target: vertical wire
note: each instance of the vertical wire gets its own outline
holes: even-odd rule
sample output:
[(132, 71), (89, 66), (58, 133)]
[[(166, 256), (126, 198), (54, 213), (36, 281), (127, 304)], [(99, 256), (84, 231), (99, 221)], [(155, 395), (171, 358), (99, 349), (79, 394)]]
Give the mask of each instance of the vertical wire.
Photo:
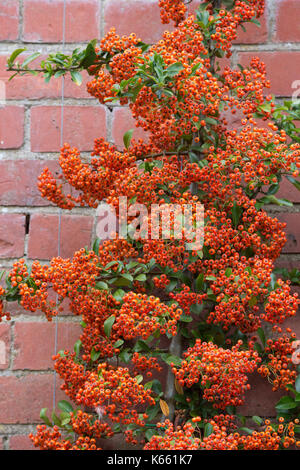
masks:
[[(65, 79), (62, 75), (61, 92), (61, 114), (60, 137), (60, 147), (62, 147), (64, 142), (63, 136), (64, 134), (64, 91)], [(60, 257), (61, 255), (61, 235), (62, 215), (62, 211), (59, 207), (58, 233), (57, 248), (57, 256)], [(66, 0), (64, 0), (63, 7), (63, 13), (62, 48), (62, 52), (66, 51), (65, 50), (65, 44), (66, 22)], [(54, 350), (54, 355), (58, 354), (57, 353), (58, 341), (58, 315), (56, 315), (55, 320), (55, 327)], [(57, 374), (54, 369), (53, 386), (53, 410), (55, 410), (56, 402), (56, 392)], [(56, 307), (58, 307), (58, 294), (56, 294)]]

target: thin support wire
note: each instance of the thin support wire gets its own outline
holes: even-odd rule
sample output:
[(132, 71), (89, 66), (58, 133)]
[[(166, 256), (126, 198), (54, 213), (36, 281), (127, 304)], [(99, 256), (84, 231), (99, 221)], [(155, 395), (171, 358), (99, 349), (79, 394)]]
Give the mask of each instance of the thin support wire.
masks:
[[(62, 148), (64, 141), (64, 137), (63, 139), (64, 131), (64, 84), (65, 86), (64, 76), (62, 77), (61, 94), (61, 115), (60, 138), (60, 145)], [(59, 208), (58, 232), (57, 249), (57, 256), (60, 257), (61, 255), (61, 234), (62, 214), (62, 210)], [(66, 19), (66, 0), (64, 0), (63, 7), (63, 20), (62, 43), (62, 52), (64, 52), (65, 48)], [(55, 320), (55, 326), (54, 351), (54, 355), (58, 354), (57, 353), (58, 343), (58, 318), (56, 315)], [(53, 410), (55, 410), (56, 402), (56, 396), (57, 374), (54, 369), (53, 386)], [(56, 295), (56, 306), (58, 306), (58, 295)]]

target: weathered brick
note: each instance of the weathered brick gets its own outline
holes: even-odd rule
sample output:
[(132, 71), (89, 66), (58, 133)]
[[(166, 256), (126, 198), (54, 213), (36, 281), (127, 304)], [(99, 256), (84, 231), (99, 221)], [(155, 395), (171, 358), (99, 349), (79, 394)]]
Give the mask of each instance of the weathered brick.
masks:
[(54, 173), (59, 169), (58, 162), (54, 161), (26, 160), (0, 160), (0, 179), (1, 205), (6, 205), (10, 206), (14, 205), (23, 206), (37, 206), (50, 205), (51, 203), (46, 199), (42, 198), (37, 186), (38, 182), (38, 177), (46, 166)]
[[(13, 73), (6, 71), (6, 67), (7, 55), (0, 55), (0, 79), (5, 85), (5, 95), (6, 99), (15, 100), (39, 100), (45, 98), (61, 98), (62, 90), (62, 78), (52, 78), (49, 83), (45, 82), (43, 75), (34, 76), (30, 75), (16, 75), (10, 82), (9, 79)], [(65, 75), (64, 92), (64, 98), (76, 98), (91, 99), (92, 97), (88, 93), (86, 89), (86, 85), (91, 79), (87, 72), (83, 70), (82, 75), (83, 80), (80, 86), (76, 85), (71, 79), (69, 74)], [(33, 68), (36, 66), (38, 67), (40, 62), (48, 56), (41, 55), (41, 56), (29, 65)], [(20, 64), (29, 55), (23, 54), (20, 57)]]
[(237, 409), (237, 412), (245, 416), (250, 416), (257, 415), (263, 417), (267, 417), (276, 416), (275, 406), (284, 392), (280, 391), (272, 392), (272, 385), (268, 383), (267, 379), (263, 378), (258, 374), (254, 373), (249, 376), (249, 383), (251, 388), (245, 395), (245, 404)]
[(24, 141), (24, 106), (6, 106), (1, 108), (0, 109), (0, 149), (4, 149), (17, 148), (21, 147)]
[(287, 224), (285, 230), (287, 236), (287, 240), (286, 244), (283, 249), (283, 253), (300, 253), (300, 244), (299, 221), (299, 213), (281, 213), (276, 216), (280, 222), (283, 222)]
[(275, 30), (276, 28), (275, 40), (286, 42), (300, 42), (300, 24), (299, 20), (300, 12), (300, 4), (299, 0), (276, 0), (276, 19)]
[[(52, 357), (54, 353), (55, 324), (47, 322), (16, 322), (15, 327), (15, 344), (14, 342), (15, 355), (13, 365), (14, 370), (22, 369), (41, 370), (53, 368), (53, 362)], [(81, 329), (80, 324), (68, 323), (58, 323), (58, 338), (57, 351), (63, 349), (73, 350), (73, 346), (80, 336)]]
[[(59, 216), (47, 214), (34, 214), (31, 220), (28, 247), (28, 254), (29, 258), (38, 259), (48, 259), (57, 256), (58, 233), (59, 223)], [(90, 246), (93, 221), (92, 217), (86, 216), (67, 216), (63, 215), (61, 223), (61, 256), (66, 257), (72, 257), (75, 251), (85, 246)]]
[(117, 32), (120, 36), (132, 33), (136, 33), (137, 37), (144, 41), (144, 42), (151, 43), (157, 42), (161, 37), (164, 31), (173, 29), (172, 25), (162, 25), (160, 21), (160, 13), (157, 0), (110, 0), (105, 3), (105, 11), (104, 15), (105, 27), (105, 33), (112, 27), (115, 27)]
[(238, 33), (237, 38), (234, 42), (236, 44), (261, 44), (266, 42), (268, 38), (267, 20), (266, 18), (267, 12), (265, 12), (264, 16), (258, 19), (260, 26), (252, 23), (244, 23), (245, 31), (240, 27), (238, 28), (237, 33)]
[(300, 203), (300, 191), (289, 181), (285, 178), (283, 178), (283, 179), (277, 194), (276, 193), (276, 197), (280, 198), (284, 198), (289, 200), (295, 203)]
[[(0, 383), (1, 390), (0, 399), (0, 422), (4, 424), (31, 423), (37, 423), (41, 421), (39, 417), (40, 410), (45, 407), (52, 411), (53, 389), (53, 373), (35, 373), (19, 377), (15, 376), (0, 376)], [(65, 394), (60, 389), (61, 382), (57, 380), (57, 391), (56, 395), (57, 401), (66, 398)]]
[(129, 108), (115, 108), (113, 112), (112, 131), (112, 135), (113, 139), (117, 146), (124, 147), (123, 138), (124, 134), (130, 129), (134, 129), (133, 137), (134, 139), (145, 138), (147, 137), (145, 132), (140, 128), (135, 127), (135, 121), (131, 114)]
[[(104, 107), (96, 106), (66, 106), (64, 109), (64, 142), (66, 142), (82, 151), (88, 151), (92, 149), (95, 139), (106, 135), (106, 116)], [(61, 109), (59, 106), (36, 106), (31, 109), (31, 150), (35, 152), (58, 152), (60, 148)]]
[(12, 450), (38, 450), (38, 449), (34, 447), (33, 443), (27, 435), (15, 435), (10, 437), (9, 442), (9, 449)]
[[(62, 40), (63, 28), (63, 0), (56, 0), (52, 1), (46, 0), (24, 0), (24, 20), (23, 38), (25, 42), (59, 42)], [(100, 2), (97, 0), (67, 0), (66, 9), (66, 33), (65, 40), (68, 42), (77, 42), (88, 41), (99, 36), (100, 14)]]
[(3, 323), (1, 324), (0, 325), (0, 369), (4, 369), (8, 368), (9, 364), (10, 354), (10, 324), (7, 324)]
[(257, 56), (266, 64), (267, 76), (271, 83), (271, 88), (266, 90), (266, 94), (274, 93), (277, 96), (283, 96), (288, 97), (292, 96), (295, 90), (292, 85), (299, 79), (299, 69), (298, 65), (300, 60), (300, 51), (287, 51), (265, 52), (258, 51), (260, 52), (241, 52), (238, 58), (238, 62), (244, 65), (250, 64), (251, 57)]
[(24, 254), (25, 225), (25, 216), (20, 214), (0, 214), (0, 258), (7, 258), (14, 257), (12, 258), (22, 257)]
[(7, 40), (11, 41), (18, 38), (19, 20), (19, 0), (1, 0), (0, 19), (0, 40), (2, 41)]

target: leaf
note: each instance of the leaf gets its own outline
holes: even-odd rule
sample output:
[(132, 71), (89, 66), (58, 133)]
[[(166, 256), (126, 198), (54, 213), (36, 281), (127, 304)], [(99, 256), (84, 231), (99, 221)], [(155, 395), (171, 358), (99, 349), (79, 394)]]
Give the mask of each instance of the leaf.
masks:
[(179, 62), (171, 65), (165, 70), (165, 75), (169, 77), (173, 77), (177, 75), (178, 73), (184, 69), (183, 65)]
[(250, 435), (252, 435), (254, 431), (255, 430), (252, 430), (246, 427), (242, 427), (241, 429), (240, 427), (240, 431), (243, 431)]
[(170, 365), (172, 363), (176, 366), (181, 366), (181, 363), (182, 361), (180, 357), (170, 354), (166, 353), (168, 354), (162, 354), (161, 356), (164, 361), (165, 362)]
[(58, 406), (59, 409), (68, 413), (69, 413), (73, 412), (73, 408), (71, 404), (65, 400), (60, 400), (62, 401), (59, 401), (57, 406)]
[(14, 51), (13, 52), (8, 59), (7, 62), (9, 66), (13, 64), (18, 55), (19, 55), (23, 52), (27, 50), (27, 48), (19, 48)]
[(94, 362), (98, 360), (101, 354), (101, 351), (96, 351), (94, 348), (94, 346), (91, 351), (91, 360)]
[(135, 377), (136, 382), (139, 384), (143, 381), (143, 376), (141, 375), (139, 375)]
[(286, 177), (300, 192), (300, 181), (299, 181), (294, 178), (290, 176), (286, 176)]
[(132, 129), (128, 131), (124, 134), (123, 139), (124, 145), (127, 150), (130, 146), (130, 145), (132, 138), (134, 130), (135, 129)]
[(145, 282), (147, 278), (145, 274), (140, 274), (136, 277), (135, 278), (136, 281)]
[(54, 411), (53, 411), (51, 415), (52, 420), (55, 425), (57, 426), (61, 426), (61, 421), (57, 415), (56, 415)]
[(102, 281), (100, 281), (95, 284), (95, 288), (99, 290), (109, 290), (109, 288), (108, 284)]
[(47, 408), (42, 408), (40, 412), (40, 417), (46, 425), (51, 426), (52, 428), (52, 424), (49, 419), (46, 413), (47, 413)]
[(283, 411), (293, 409), (297, 407), (298, 406), (296, 402), (292, 398), (288, 396), (283, 396), (276, 405), (275, 407), (277, 411)]
[(162, 412), (166, 417), (169, 416), (169, 407), (166, 401), (165, 401), (161, 399), (159, 401), (160, 407)]
[(72, 70), (70, 73), (71, 74), (71, 78), (74, 83), (76, 83), (76, 85), (80, 86), (82, 83), (82, 76), (80, 72)]
[(266, 339), (264, 331), (262, 328), (258, 328), (257, 333), (261, 341), (263, 346), (265, 347), (266, 345)]
[(101, 241), (101, 239), (100, 238), (96, 238), (94, 242), (92, 248), (92, 252), (93, 250), (95, 254), (98, 254), (99, 252), (99, 248)]
[(207, 423), (206, 425), (205, 423), (204, 432), (204, 437), (206, 437), (210, 436), (213, 432), (213, 427), (211, 423)]
[(71, 418), (70, 414), (66, 412), (63, 412), (60, 414), (61, 426), (65, 426), (65, 425), (70, 423), (71, 419)]
[(174, 385), (175, 383), (175, 388), (177, 392), (179, 395), (183, 395), (184, 393), (183, 388), (179, 383), (177, 379), (175, 377)]
[(104, 325), (104, 331), (107, 337), (109, 338), (111, 333), (111, 330), (116, 318), (114, 317), (116, 316), (112, 315), (110, 317), (105, 320)]
[(113, 294), (113, 296), (117, 301), (121, 302), (125, 294), (125, 291), (121, 289), (117, 289)]
[(76, 354), (77, 359), (78, 358), (80, 353), (80, 351), (82, 344), (81, 340), (78, 340), (74, 345), (74, 350)]
[(252, 419), (257, 425), (261, 426), (263, 423), (263, 419), (258, 416), (253, 416)]
[(233, 207), (231, 213), (232, 211), (232, 219), (235, 227), (237, 227), (237, 226), (239, 222), (242, 211), (242, 208), (234, 201)]
[(38, 57), (40, 56), (40, 53), (39, 52), (35, 52), (35, 53), (31, 55), (26, 59), (24, 61), (22, 64), (22, 68), (26, 67), (27, 65), (33, 61)]
[(124, 340), (120, 339), (116, 341), (113, 345), (113, 347), (117, 349), (118, 348), (124, 344)]

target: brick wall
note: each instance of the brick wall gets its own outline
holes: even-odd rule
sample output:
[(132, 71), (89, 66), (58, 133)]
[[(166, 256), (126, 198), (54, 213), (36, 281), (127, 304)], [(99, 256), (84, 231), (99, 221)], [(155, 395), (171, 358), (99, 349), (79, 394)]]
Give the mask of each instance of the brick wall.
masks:
[[(18, 257), (25, 257), (29, 264), (35, 259), (46, 260), (57, 254), (58, 209), (41, 198), (36, 186), (36, 179), (45, 165), (55, 171), (60, 138), (60, 104), (61, 84), (59, 79), (48, 84), (36, 77), (18, 77), (8, 83), (8, 74), (5, 70), (6, 57), (17, 47), (27, 47), (30, 52), (39, 51), (46, 55), (61, 48), (63, 12), (63, 0), (0, 0), (0, 94), (5, 88), (6, 102), (0, 101), (0, 267), (8, 270)], [(0, 339), (6, 348), (5, 358), (0, 365), (0, 445), (5, 449), (25, 449), (31, 446), (27, 435), (39, 421), (39, 412), (42, 407), (52, 408), (53, 380), (51, 358), (54, 348), (54, 325), (47, 323), (41, 315), (27, 313), (15, 305), (12, 310), (13, 321), (0, 324)], [(242, 32), (234, 47), (232, 63), (247, 62), (252, 55), (258, 55), (266, 62), (273, 92), (279, 101), (293, 94), (293, 84), (300, 90), (300, 0), (267, 0), (266, 12), (261, 29), (251, 24), (246, 33)], [(70, 51), (93, 38), (100, 38), (113, 25), (117, 26), (117, 31), (122, 34), (134, 31), (144, 40), (149, 42), (157, 40), (166, 27), (159, 24), (159, 12), (156, 0), (67, 0), (66, 50)], [(93, 139), (100, 136), (121, 143), (124, 132), (133, 126), (128, 110), (115, 107), (111, 113), (89, 96), (85, 89), (86, 77), (83, 85), (78, 87), (67, 79), (65, 86), (64, 140), (79, 148), (84, 153), (92, 149)], [(92, 209), (76, 209), (69, 213), (63, 213), (61, 250), (62, 256), (71, 256), (76, 249), (90, 244), (95, 230)], [(295, 202), (293, 210), (271, 207), (270, 211), (287, 223), (288, 241), (279, 264), (290, 269), (300, 264), (300, 235), (297, 220), (300, 204), (300, 194), (286, 181), (280, 193)], [(273, 414), (273, 405), (278, 398), (266, 383), (254, 378), (258, 387), (248, 394), (248, 407), (245, 413), (267, 415)], [(66, 311), (59, 319), (58, 349), (71, 347), (78, 337), (79, 325)], [(63, 392), (57, 391), (57, 400)]]

